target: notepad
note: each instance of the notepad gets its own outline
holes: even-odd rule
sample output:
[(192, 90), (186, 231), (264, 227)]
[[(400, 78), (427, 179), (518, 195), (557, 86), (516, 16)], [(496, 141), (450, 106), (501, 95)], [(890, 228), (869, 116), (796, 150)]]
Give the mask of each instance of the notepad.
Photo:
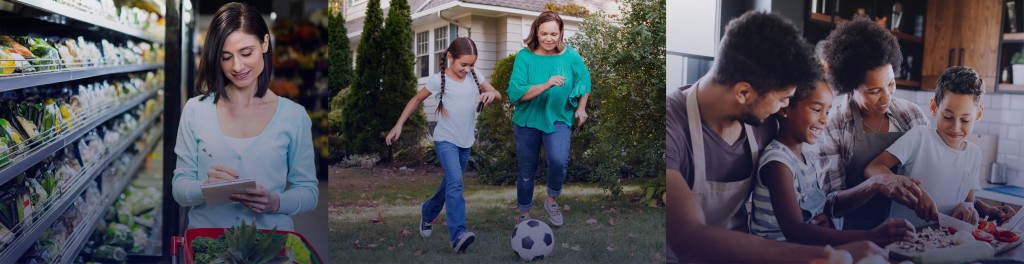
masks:
[(250, 178), (242, 178), (242, 179), (206, 184), (201, 185), (201, 191), (206, 200), (207, 205), (212, 207), (222, 205), (231, 202), (230, 195), (238, 193), (244, 193), (248, 189), (256, 188), (256, 184), (254, 180)]

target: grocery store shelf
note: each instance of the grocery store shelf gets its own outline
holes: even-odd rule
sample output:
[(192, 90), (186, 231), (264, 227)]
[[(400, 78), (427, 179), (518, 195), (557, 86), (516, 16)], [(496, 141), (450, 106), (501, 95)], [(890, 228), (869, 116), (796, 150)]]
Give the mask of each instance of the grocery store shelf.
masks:
[(51, 73), (33, 74), (23, 76), (0, 78), (0, 92), (15, 90), (43, 85), (53, 84), (94, 77), (112, 74), (137, 72), (163, 68), (164, 64), (127, 65), (115, 66), (93, 67), (85, 68), (81, 70), (70, 70)]
[(70, 133), (66, 137), (51, 142), (45, 146), (28, 154), (22, 159), (13, 158), (10, 165), (0, 171), (0, 183), (6, 182), (10, 180), (34, 165), (75, 141), (84, 134), (114, 117), (141, 104), (156, 94), (158, 90), (154, 90), (132, 100), (103, 115), (99, 118), (95, 118)]
[(116, 184), (112, 192), (104, 191), (99, 208), (100, 210), (94, 210), (93, 214), (83, 220), (83, 226), (86, 228), (76, 228), (76, 232), (72, 234), (68, 240), (68, 247), (64, 247), (61, 253), (54, 258), (54, 263), (72, 263), (91, 236), (99, 221), (102, 218), (107, 207), (111, 207), (124, 190), (135, 176), (148, 155), (155, 147), (162, 136), (163, 130), (161, 129), (151, 140), (147, 140), (146, 149), (138, 154), (140, 155), (135, 158), (129, 166), (129, 169), (121, 181)]
[(106, 19), (101, 16), (94, 14), (90, 14), (51, 0), (11, 0), (9, 1), (22, 4), (55, 14), (101, 27), (143, 40), (153, 43), (164, 43), (163, 37), (152, 36), (140, 29), (118, 23), (118, 22)]
[(53, 201), (55, 206), (44, 212), (39, 217), (33, 216), (35, 221), (20, 231), (7, 249), (0, 253), (0, 263), (15, 263), (42, 235), (74, 202), (84, 191), (88, 185), (88, 182), (92, 181), (101, 174), (109, 163), (117, 158), (160, 118), (161, 109), (147, 119), (139, 129), (135, 131), (127, 138), (118, 145), (113, 152), (109, 152), (98, 164), (100, 166), (94, 166), (82, 176), (76, 177), (74, 181), (70, 186), (72, 191), (63, 193), (64, 195)]

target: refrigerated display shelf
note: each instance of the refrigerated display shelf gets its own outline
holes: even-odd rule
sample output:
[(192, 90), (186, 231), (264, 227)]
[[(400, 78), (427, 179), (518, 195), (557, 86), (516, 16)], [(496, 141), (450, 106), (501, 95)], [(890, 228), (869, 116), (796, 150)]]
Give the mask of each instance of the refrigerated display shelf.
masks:
[(163, 37), (150, 35), (141, 29), (118, 23), (118, 22), (104, 18), (95, 14), (91, 14), (57, 2), (52, 0), (9, 0), (12, 2), (26, 5), (44, 11), (64, 16), (76, 20), (115, 31), (143, 40), (153, 43), (164, 43)]
[(0, 168), (0, 183), (7, 182), (34, 165), (53, 154), (64, 147), (74, 142), (83, 135), (112, 118), (139, 105), (157, 94), (160, 89), (156, 89), (133, 99), (109, 112), (106, 113), (85, 123), (85, 125), (76, 128), (64, 137), (45, 143), (46, 145), (21, 157), (13, 157), (9, 165)]
[(140, 168), (146, 157), (155, 147), (161, 138), (163, 131), (161, 128), (152, 139), (147, 139), (146, 149), (139, 153), (139, 157), (134, 158), (127, 172), (121, 181), (116, 184), (112, 192), (103, 191), (104, 197), (98, 210), (94, 210), (93, 214), (85, 218), (83, 228), (77, 228), (68, 241), (70, 246), (62, 248), (61, 253), (53, 259), (55, 263), (72, 263), (79, 254), (81, 250), (90, 238), (98, 222), (102, 218), (107, 207), (113, 206), (119, 196), (132, 180)]
[(11, 243), (11, 246), (0, 252), (0, 263), (15, 263), (33, 243), (37, 241), (44, 232), (49, 229), (54, 222), (73, 204), (74, 200), (83, 193), (89, 182), (102, 173), (106, 165), (118, 157), (160, 118), (163, 109), (162, 108), (147, 119), (143, 125), (130, 136), (115, 148), (114, 152), (109, 152), (97, 166), (91, 166), (90, 170), (84, 173), (85, 177), (77, 177), (71, 185), (71, 191), (66, 193), (55, 201), (54, 207), (51, 207), (37, 217), (34, 216), (35, 220), (26, 228), (19, 233)]
[(138, 72), (163, 68), (164, 64), (144, 64), (140, 65), (126, 65), (80, 68), (74, 68), (70, 70), (64, 70), (46, 73), (32, 74), (27, 74), (23, 76), (10, 77), (0, 78), (0, 92), (10, 91), (15, 90), (44, 85), (54, 84), (94, 77), (114, 74)]

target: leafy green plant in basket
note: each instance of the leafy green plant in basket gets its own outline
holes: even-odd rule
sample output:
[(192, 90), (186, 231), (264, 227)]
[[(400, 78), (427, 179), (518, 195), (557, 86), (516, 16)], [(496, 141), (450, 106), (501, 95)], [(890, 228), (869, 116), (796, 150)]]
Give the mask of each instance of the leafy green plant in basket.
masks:
[(276, 227), (268, 233), (264, 233), (256, 228), (255, 218), (250, 226), (243, 218), (241, 225), (230, 228), (225, 232), (224, 239), (224, 243), (227, 247), (227, 250), (220, 254), (219, 258), (211, 263), (217, 263), (240, 264), (245, 263), (258, 264), (285, 263), (289, 258), (282, 256), (278, 256), (285, 244), (286, 240), (285, 236), (276, 234)]

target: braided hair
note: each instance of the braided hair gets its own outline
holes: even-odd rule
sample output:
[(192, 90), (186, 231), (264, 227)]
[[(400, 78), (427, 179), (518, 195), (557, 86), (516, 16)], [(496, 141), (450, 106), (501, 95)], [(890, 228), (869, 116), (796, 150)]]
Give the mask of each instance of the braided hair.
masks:
[[(438, 105), (436, 113), (440, 113), (445, 116), (447, 116), (447, 112), (444, 108), (443, 103), (443, 97), (445, 93), (445, 84), (448, 55), (451, 55), (453, 60), (465, 55), (478, 55), (475, 43), (469, 37), (460, 37), (453, 40), (445, 51), (442, 59), (440, 63), (440, 82), (440, 93), (438, 96)], [(475, 69), (473, 69), (469, 72), (472, 74), (474, 82), (478, 88), (481, 86)], [(482, 104), (480, 104), (477, 109), (478, 113), (480, 111)]]

